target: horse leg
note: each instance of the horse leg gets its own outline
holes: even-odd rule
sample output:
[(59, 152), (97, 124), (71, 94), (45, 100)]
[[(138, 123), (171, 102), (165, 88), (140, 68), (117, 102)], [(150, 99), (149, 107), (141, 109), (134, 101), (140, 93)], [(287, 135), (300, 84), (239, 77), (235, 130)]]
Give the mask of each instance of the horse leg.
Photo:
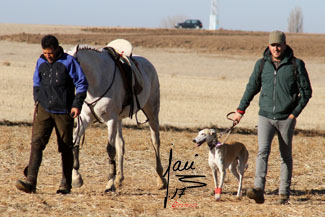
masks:
[(151, 134), (152, 144), (155, 152), (156, 164), (157, 179), (157, 183), (158, 189), (165, 189), (167, 186), (167, 182), (165, 178), (163, 176), (163, 168), (161, 163), (160, 154), (160, 147), (159, 128), (159, 124), (155, 121), (149, 121), (150, 128)]
[(122, 182), (124, 178), (123, 169), (123, 164), (125, 148), (124, 147), (125, 144), (122, 133), (122, 122), (120, 119), (117, 124), (117, 129), (116, 144), (115, 146), (117, 150), (117, 172), (115, 182), (115, 186), (118, 187), (122, 185)]
[(78, 170), (79, 170), (80, 166), (79, 161), (79, 145), (73, 147), (73, 158), (74, 160), (72, 174), (72, 187), (74, 188), (78, 188), (82, 186), (83, 184), (83, 180), (81, 175)]
[(109, 165), (108, 182), (106, 186), (105, 192), (114, 191), (115, 191), (115, 187), (114, 183), (116, 174), (116, 163), (115, 159), (116, 153), (115, 141), (117, 130), (117, 121), (113, 119), (112, 119), (107, 122), (108, 132), (108, 139), (107, 150), (109, 161)]
[(92, 120), (91, 116), (84, 111), (89, 110), (88, 106), (83, 108), (83, 113), (81, 113), (79, 122), (78, 120), (77, 122), (77, 126), (74, 132), (73, 138), (74, 143), (73, 152), (74, 164), (73, 162), (72, 181), (72, 187), (74, 188), (78, 188), (82, 186), (83, 184), (83, 180), (81, 175), (78, 170), (79, 170), (80, 166), (79, 159), (79, 150), (80, 140), (89, 124)]
[(152, 145), (155, 153), (156, 163), (157, 182), (158, 189), (165, 189), (167, 186), (167, 182), (165, 178), (163, 176), (163, 168), (161, 163), (160, 154), (160, 145), (159, 124), (159, 120), (158, 116), (159, 112), (159, 102), (157, 103), (152, 103), (151, 107), (148, 103), (144, 108), (144, 112), (145, 111), (149, 119), (149, 126), (150, 128)]

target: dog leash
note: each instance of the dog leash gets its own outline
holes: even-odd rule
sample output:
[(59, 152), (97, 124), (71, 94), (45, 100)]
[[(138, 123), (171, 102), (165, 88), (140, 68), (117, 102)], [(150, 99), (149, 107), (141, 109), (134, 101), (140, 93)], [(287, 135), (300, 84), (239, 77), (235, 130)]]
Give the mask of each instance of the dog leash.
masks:
[(226, 117), (227, 119), (232, 121), (233, 122), (232, 126), (228, 128), (224, 131), (220, 133), (220, 136), (217, 136), (220, 138), (223, 134), (227, 134), (226, 138), (224, 140), (221, 144), (222, 146), (228, 138), (230, 134), (233, 129), (237, 124), (233, 119), (229, 117), (231, 115), (235, 113), (236, 112), (231, 112), (227, 114)]

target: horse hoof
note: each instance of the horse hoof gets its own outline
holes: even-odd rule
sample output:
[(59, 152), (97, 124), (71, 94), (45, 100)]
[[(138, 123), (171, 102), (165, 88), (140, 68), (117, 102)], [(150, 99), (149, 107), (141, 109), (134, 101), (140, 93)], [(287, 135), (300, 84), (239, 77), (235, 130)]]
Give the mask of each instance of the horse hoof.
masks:
[(103, 192), (107, 193), (110, 192), (115, 192), (116, 189), (114, 183), (114, 179), (110, 179), (107, 184), (106, 187), (105, 191)]
[(113, 185), (111, 188), (107, 189), (105, 189), (104, 193), (115, 192), (116, 190), (116, 189)]
[(83, 184), (83, 180), (81, 174), (80, 175), (77, 171), (73, 170), (72, 175), (72, 187), (75, 188), (80, 188)]
[(162, 178), (163, 179), (158, 178), (157, 185), (159, 190), (163, 190), (167, 188), (167, 183), (166, 179)]
[(167, 185), (163, 183), (159, 183), (161, 184), (158, 184), (158, 190), (163, 190), (167, 188)]
[(118, 188), (122, 186), (122, 182), (124, 179), (124, 177), (117, 177), (115, 180), (114, 185)]
[(80, 179), (73, 179), (72, 182), (72, 187), (75, 188), (79, 188), (83, 185), (83, 181), (81, 177)]

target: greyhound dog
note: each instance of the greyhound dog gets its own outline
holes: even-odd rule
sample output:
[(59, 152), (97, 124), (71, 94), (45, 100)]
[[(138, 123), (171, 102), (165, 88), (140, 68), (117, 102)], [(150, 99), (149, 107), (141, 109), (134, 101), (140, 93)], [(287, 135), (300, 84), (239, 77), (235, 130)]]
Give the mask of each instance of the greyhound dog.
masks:
[[(219, 201), (221, 197), (222, 188), (224, 181), (226, 173), (226, 169), (229, 168), (229, 169), (237, 179), (239, 182), (239, 184), (236, 198), (241, 199), (242, 195), (242, 182), (244, 173), (248, 166), (247, 163), (249, 154), (244, 144), (237, 142), (230, 144), (225, 144), (218, 142), (216, 130), (212, 129), (204, 129), (199, 132), (197, 136), (193, 141), (195, 143), (199, 146), (206, 142), (209, 147), (209, 165), (212, 170), (215, 186), (215, 191), (214, 195), (216, 200)], [(219, 186), (217, 180), (217, 167), (220, 173)]]

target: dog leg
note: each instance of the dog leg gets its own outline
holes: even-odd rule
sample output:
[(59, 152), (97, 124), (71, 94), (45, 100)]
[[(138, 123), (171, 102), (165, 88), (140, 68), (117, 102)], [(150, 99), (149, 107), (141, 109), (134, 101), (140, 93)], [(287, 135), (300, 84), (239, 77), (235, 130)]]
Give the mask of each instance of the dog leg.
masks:
[(239, 178), (240, 180), (238, 172), (237, 169), (238, 164), (236, 159), (229, 167), (229, 169), (236, 178), (239, 182)]
[(219, 195), (219, 199), (216, 198), (217, 191), (218, 187), (216, 186), (218, 186), (217, 177), (217, 172), (216, 168), (212, 168), (211, 166), (213, 177), (214, 182), (215, 186), (215, 189), (213, 193), (216, 199), (216, 200), (220, 200), (220, 193)]
[[(240, 167), (242, 166), (238, 165), (238, 164), (237, 160), (235, 160), (229, 167), (229, 168), (232, 173), (236, 178), (238, 180), (239, 186), (237, 192), (237, 196), (235, 197), (240, 200), (242, 196), (241, 192), (242, 186), (242, 174), (243, 174)], [(240, 170), (239, 174), (238, 171), (238, 170)]]
[(239, 158), (238, 170), (239, 172), (239, 184), (237, 194), (236, 198), (241, 199), (242, 195), (242, 183), (244, 175), (245, 172), (248, 166), (247, 163), (248, 157), (248, 153), (247, 150), (244, 156), (244, 157)]
[(236, 194), (237, 199), (241, 200), (242, 196), (242, 186), (243, 174), (240, 174), (239, 177), (239, 184), (238, 188), (237, 195)]
[(220, 170), (220, 175), (219, 184), (217, 188), (215, 190), (215, 198), (218, 202), (221, 198), (222, 189), (224, 181), (226, 174), (226, 170), (224, 169), (222, 170)]

